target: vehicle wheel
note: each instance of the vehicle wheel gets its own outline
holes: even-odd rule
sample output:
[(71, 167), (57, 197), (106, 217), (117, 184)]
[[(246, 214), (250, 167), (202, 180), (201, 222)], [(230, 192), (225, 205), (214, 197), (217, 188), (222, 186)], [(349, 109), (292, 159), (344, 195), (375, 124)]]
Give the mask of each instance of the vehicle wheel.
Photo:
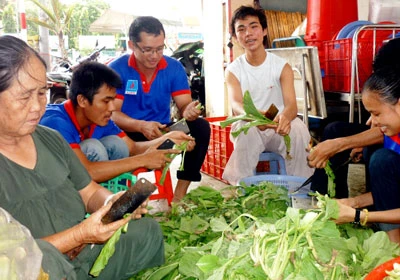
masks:
[(61, 103), (67, 99), (67, 91), (65, 87), (54, 87), (50, 88), (50, 101), (49, 103), (53, 104), (57, 104)]

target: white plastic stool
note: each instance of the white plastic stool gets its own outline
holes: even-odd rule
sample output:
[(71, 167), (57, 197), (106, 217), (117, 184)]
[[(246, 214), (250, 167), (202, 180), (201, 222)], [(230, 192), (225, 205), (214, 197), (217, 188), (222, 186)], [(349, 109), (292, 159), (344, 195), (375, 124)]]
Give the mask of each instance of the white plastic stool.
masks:
[(268, 161), (269, 163), (269, 168), (270, 166), (269, 172), (255, 172), (256, 175), (267, 174), (274, 174), (287, 175), (286, 171), (285, 162), (284, 158), (280, 155), (276, 153), (272, 152), (262, 152), (259, 157), (259, 161)]

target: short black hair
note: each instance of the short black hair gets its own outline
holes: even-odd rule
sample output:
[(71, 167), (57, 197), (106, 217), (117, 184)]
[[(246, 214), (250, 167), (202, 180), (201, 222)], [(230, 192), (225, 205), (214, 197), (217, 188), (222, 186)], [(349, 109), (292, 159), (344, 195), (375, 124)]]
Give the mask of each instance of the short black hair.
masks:
[(232, 36), (236, 37), (236, 33), (235, 26), (236, 21), (245, 19), (248, 16), (253, 16), (258, 17), (258, 18), (263, 30), (267, 29), (267, 19), (265, 13), (263, 9), (260, 9), (249, 6), (241, 6), (237, 9), (236, 9), (232, 17), (230, 27)]
[(28, 61), (31, 56), (34, 56), (38, 58), (46, 69), (46, 64), (42, 57), (32, 48), (24, 41), (16, 37), (8, 35), (0, 36), (0, 93), (6, 90), (12, 85), (13, 81), (17, 78), (17, 74), (20, 70)]
[(74, 71), (72, 76), (71, 83), (69, 91), (69, 98), (75, 106), (78, 104), (77, 99), (78, 95), (80, 94), (87, 98), (91, 105), (95, 94), (97, 94), (99, 89), (105, 84), (111, 88), (118, 88), (122, 87), (122, 81), (118, 73), (109, 67), (105, 65), (98, 62), (86, 62), (81, 65), (76, 69)]
[(140, 33), (143, 32), (151, 34), (156, 35), (156, 36), (162, 34), (165, 36), (165, 31), (161, 21), (154, 17), (150, 16), (140, 16), (142, 17), (137, 17), (132, 23), (130, 26), (129, 33), (129, 39), (133, 42), (140, 42)]

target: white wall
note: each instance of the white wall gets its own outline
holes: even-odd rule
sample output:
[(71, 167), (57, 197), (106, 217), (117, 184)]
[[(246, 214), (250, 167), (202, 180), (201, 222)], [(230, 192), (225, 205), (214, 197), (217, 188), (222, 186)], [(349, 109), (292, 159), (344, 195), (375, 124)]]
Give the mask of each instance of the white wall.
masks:
[(358, 12), (359, 20), (368, 20), (369, 2), (369, 0), (358, 0)]
[(207, 116), (222, 116), (226, 115), (227, 108), (226, 97), (224, 86), (223, 55), (223, 47), (224, 43), (223, 36), (223, 10), (221, 1), (211, 0), (202, 0), (203, 8), (202, 23), (204, 38), (204, 62), (206, 97), (206, 106)]

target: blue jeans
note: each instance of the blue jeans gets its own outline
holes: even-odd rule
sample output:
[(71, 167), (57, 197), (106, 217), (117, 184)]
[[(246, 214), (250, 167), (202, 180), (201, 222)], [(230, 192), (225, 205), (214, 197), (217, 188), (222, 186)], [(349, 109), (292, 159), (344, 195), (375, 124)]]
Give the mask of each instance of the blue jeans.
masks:
[[(393, 209), (400, 208), (400, 155), (388, 149), (382, 148), (376, 151), (371, 157), (369, 166), (370, 178), (370, 185), (374, 203), (375, 210), (382, 211)], [(389, 224), (379, 223), (380, 230), (389, 231), (395, 229), (400, 228), (400, 224)]]
[(124, 141), (119, 136), (115, 135), (111, 135), (98, 139), (91, 138), (83, 141), (80, 144), (81, 149), (88, 159), (93, 162), (102, 161), (114, 160), (129, 157), (129, 151), (128, 147)]

